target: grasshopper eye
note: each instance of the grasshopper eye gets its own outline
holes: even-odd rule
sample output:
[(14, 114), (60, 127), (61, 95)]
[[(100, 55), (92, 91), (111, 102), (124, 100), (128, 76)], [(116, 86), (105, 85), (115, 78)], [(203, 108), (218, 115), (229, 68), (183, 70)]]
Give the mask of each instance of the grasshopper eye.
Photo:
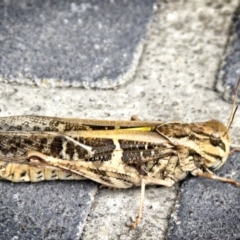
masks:
[(210, 137), (210, 141), (213, 146), (218, 146), (221, 142), (220, 136), (218, 132), (213, 132)]

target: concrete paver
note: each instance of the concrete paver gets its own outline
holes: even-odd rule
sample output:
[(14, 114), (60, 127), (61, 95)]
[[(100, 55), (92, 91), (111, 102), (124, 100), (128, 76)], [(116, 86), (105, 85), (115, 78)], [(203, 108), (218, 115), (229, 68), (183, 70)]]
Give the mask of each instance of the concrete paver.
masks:
[(1, 239), (32, 239), (36, 240), (45, 239), (79, 239), (81, 235), (87, 217), (96, 193), (96, 184), (89, 182), (87, 184), (82, 182), (61, 182), (55, 181), (53, 182), (43, 182), (36, 184), (23, 183), (15, 184), (8, 182), (0, 182), (1, 193), (0, 198), (1, 205), (0, 210), (0, 235)]
[(85, 1), (81, 0), (75, 1), (67, 1), (61, 0), (56, 2), (48, 1), (32, 1), (28, 0), (20, 1), (9, 0), (3, 2), (0, 6), (0, 20), (2, 23), (0, 27), (1, 39), (1, 59), (0, 78), (1, 82), (14, 82), (33, 85), (63, 86), (79, 86), (105, 88), (113, 88), (132, 80), (132, 78), (135, 73), (143, 47), (143, 41), (149, 21), (151, 20), (153, 13), (153, 4), (156, 0), (144, 1)]

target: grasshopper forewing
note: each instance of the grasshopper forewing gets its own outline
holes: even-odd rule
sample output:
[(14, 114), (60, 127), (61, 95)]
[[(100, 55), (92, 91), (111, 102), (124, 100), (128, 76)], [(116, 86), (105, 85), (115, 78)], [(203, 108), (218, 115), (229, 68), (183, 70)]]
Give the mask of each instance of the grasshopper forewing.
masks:
[(229, 130), (237, 108), (236, 103), (237, 92), (240, 83), (240, 79), (234, 95), (234, 101), (231, 114), (227, 126), (216, 120), (195, 123), (149, 121), (141, 121), (135, 117), (130, 121), (112, 121), (47, 117), (43, 116), (16, 116), (0, 118), (0, 179), (18, 182), (52, 180), (58, 179), (67, 180), (73, 180), (90, 179), (103, 185), (115, 188), (129, 188), (133, 186), (141, 186), (141, 193), (140, 206), (137, 219), (132, 225), (133, 229), (137, 226), (142, 218), (142, 214), (145, 186), (149, 184), (170, 187), (184, 178), (190, 173), (194, 175), (219, 180), (240, 186), (235, 180), (217, 176), (212, 172), (223, 165), (230, 153), (230, 143)]

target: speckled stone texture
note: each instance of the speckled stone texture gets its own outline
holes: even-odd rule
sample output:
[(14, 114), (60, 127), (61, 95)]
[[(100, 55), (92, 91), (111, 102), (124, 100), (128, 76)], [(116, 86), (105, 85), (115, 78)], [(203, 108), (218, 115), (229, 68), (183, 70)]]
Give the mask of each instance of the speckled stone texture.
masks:
[(19, 239), (17, 240), (32, 239), (36, 240), (39, 239), (79, 239), (84, 224), (96, 192), (96, 184), (90, 182), (87, 184), (80, 181), (75, 182), (71, 181), (67, 182), (59, 181), (55, 181), (51, 182), (43, 182), (34, 184), (24, 183), (16, 184), (8, 182), (0, 182), (0, 187), (1, 191), (0, 198), (0, 231), (1, 239)]
[(146, 1), (109, 1), (111, 0), (98, 1), (94, 0), (90, 1), (66, 1), (62, 0), (58, 1), (37, 1), (25, 0), (23, 1), (11, 0), (0, 2), (0, 51), (1, 55), (0, 68), (0, 73), (1, 81), (56, 86), (79, 86), (105, 88), (112, 88), (123, 84), (130, 80), (134, 74), (142, 52), (143, 44), (143, 40), (146, 34), (146, 30), (153, 14), (153, 6), (154, 0)]

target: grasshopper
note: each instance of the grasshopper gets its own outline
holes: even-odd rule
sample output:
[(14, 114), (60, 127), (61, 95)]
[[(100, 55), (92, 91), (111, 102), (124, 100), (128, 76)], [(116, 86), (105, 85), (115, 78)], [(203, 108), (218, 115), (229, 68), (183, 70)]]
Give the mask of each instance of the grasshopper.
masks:
[(189, 173), (196, 176), (214, 179), (240, 186), (238, 182), (232, 179), (217, 176), (212, 171), (220, 168), (225, 162), (230, 153), (230, 142), (229, 129), (232, 123), (237, 108), (236, 103), (237, 91), (240, 83), (240, 79), (235, 91), (233, 105), (227, 126), (216, 120), (196, 123), (150, 121), (140, 121), (137, 117), (133, 117), (131, 121), (113, 121), (67, 118), (62, 118), (39, 116), (13, 116), (0, 118), (0, 179), (15, 182), (36, 182), (46, 180), (73, 180), (90, 179), (103, 185), (113, 188), (129, 188), (135, 186), (141, 186), (140, 205), (137, 218), (131, 226), (135, 228), (141, 220), (143, 212), (143, 202), (146, 185), (159, 185), (171, 187), (177, 182), (184, 179)]

